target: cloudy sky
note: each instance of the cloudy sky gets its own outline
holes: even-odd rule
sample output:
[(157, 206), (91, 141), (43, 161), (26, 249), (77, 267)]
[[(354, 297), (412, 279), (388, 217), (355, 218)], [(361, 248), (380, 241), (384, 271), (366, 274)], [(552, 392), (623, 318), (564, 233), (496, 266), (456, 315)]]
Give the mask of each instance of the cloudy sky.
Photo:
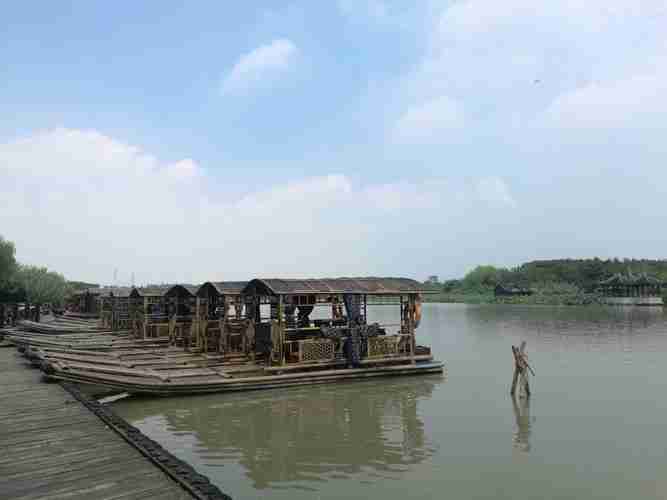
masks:
[(110, 283), (117, 268), (119, 282), (160, 282), (241, 279), (253, 276), (298, 277), (349, 275), (459, 276), (477, 264), (515, 265), (525, 260), (565, 257), (667, 257), (667, 237), (662, 233), (667, 217), (667, 4), (664, 0), (514, 0), (404, 1), (360, 0), (275, 2), (241, 2), (9, 2), (0, 17), (0, 234), (16, 243), (19, 261), (47, 266), (71, 278)]

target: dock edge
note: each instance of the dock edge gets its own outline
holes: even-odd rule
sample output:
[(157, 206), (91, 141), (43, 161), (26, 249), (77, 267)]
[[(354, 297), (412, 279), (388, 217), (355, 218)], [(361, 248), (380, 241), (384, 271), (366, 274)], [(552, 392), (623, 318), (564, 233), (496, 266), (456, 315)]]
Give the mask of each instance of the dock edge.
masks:
[(224, 493), (205, 476), (197, 472), (192, 466), (176, 457), (153, 440), (119, 416), (108, 406), (86, 395), (73, 384), (68, 382), (60, 382), (62, 387), (110, 428), (141, 453), (182, 487), (199, 500), (233, 500), (230, 496)]

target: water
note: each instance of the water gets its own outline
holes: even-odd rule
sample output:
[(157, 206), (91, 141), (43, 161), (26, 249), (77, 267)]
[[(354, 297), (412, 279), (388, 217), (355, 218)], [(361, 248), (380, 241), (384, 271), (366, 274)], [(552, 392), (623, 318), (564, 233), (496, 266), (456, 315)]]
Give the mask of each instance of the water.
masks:
[[(437, 358), (445, 360), (448, 375), (389, 379), (302, 388), (169, 399), (131, 399), (114, 403), (115, 410), (170, 451), (190, 463), (235, 498), (317, 499), (350, 498), (368, 499), (443, 498), (569, 499), (573, 498), (638, 499), (666, 498), (667, 480), (664, 474), (667, 409), (667, 324), (662, 309), (490, 306), (427, 304), (417, 338), (431, 345)], [(531, 380), (534, 397), (514, 404), (508, 393), (513, 364), (510, 346), (526, 339), (527, 351), (537, 376)], [(374, 317), (395, 321), (391, 308), (375, 307)]]

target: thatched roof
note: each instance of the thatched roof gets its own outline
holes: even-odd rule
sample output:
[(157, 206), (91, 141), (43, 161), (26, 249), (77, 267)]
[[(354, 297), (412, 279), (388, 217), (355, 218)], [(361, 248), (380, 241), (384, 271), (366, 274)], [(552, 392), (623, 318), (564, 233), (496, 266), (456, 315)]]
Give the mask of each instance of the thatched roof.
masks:
[(165, 297), (169, 297), (190, 298), (195, 297), (199, 288), (198, 286), (185, 284), (178, 284), (170, 287), (164, 294)]
[(71, 295), (76, 296), (89, 295), (101, 297), (108, 297), (112, 295), (116, 297), (128, 297), (133, 289), (129, 287), (95, 287), (76, 291)]
[(173, 286), (171, 285), (159, 285), (161, 286), (143, 287), (134, 287), (130, 293), (130, 297), (134, 298), (149, 297), (161, 297), (165, 295), (168, 290)]
[(423, 284), (415, 280), (404, 278), (387, 278), (364, 277), (358, 278), (308, 279), (254, 279), (248, 283), (241, 293), (245, 295), (300, 295), (323, 294), (341, 294), (345, 293), (373, 295), (397, 295), (409, 293), (428, 293)]
[(247, 281), (228, 281), (224, 282), (207, 282), (201, 285), (195, 294), (200, 297), (220, 296), (227, 295), (239, 295), (243, 289), (248, 283)]

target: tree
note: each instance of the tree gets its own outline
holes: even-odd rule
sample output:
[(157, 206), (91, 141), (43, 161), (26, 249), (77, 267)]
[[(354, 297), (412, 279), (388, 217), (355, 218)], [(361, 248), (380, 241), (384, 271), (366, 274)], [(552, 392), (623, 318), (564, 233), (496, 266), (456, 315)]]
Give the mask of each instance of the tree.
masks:
[(7, 287), (17, 271), (17, 265), (15, 257), (15, 246), (13, 242), (6, 240), (0, 235), (0, 289)]
[(46, 267), (28, 266), (20, 266), (17, 280), (25, 291), (27, 300), (31, 303), (48, 303), (59, 306), (63, 304), (65, 298), (68, 292), (68, 287), (67, 282), (63, 276), (55, 272), (50, 272)]
[(496, 285), (498, 281), (500, 269), (490, 265), (482, 265), (475, 268), (464, 276), (464, 285), (468, 288), (491, 287)]

